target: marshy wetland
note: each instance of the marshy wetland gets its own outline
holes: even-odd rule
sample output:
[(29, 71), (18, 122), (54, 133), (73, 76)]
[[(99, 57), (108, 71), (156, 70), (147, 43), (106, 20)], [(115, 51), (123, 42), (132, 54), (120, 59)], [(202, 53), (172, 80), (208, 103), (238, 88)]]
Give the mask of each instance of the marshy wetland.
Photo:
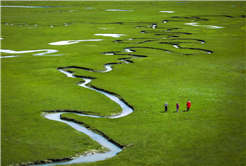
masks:
[[(145, 165), (245, 165), (245, 6), (244, 2), (225, 1), (221, 2), (175, 1), (143, 1), (105, 2), (62, 1), (50, 2), (46, 1), (28, 2), (1, 1), (1, 123), (1, 165), (83, 165), (87, 166), (96, 165), (134, 166)], [(190, 111), (186, 112), (186, 100), (192, 103)], [(169, 102), (168, 111), (164, 112), (164, 102)], [(175, 103), (180, 103), (180, 111), (176, 113)]]

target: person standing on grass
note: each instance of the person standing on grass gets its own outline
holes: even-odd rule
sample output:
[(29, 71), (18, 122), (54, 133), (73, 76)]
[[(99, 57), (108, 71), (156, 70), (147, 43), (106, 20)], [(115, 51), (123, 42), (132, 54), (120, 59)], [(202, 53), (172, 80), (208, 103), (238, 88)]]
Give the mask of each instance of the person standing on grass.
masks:
[(176, 112), (178, 112), (179, 108), (179, 103), (177, 103), (176, 106)]
[(165, 104), (164, 103), (165, 108), (165, 112), (167, 112), (167, 108), (168, 106), (167, 100)]
[(191, 107), (191, 103), (188, 99), (186, 106), (187, 106), (187, 110), (188, 112)]

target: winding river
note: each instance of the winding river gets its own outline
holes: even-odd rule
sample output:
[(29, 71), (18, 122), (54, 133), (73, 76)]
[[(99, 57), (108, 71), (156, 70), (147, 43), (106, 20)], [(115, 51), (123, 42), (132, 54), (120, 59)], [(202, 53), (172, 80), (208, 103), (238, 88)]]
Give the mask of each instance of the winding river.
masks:
[[(186, 49), (195, 50), (199, 52), (188, 54), (177, 53), (173, 51), (161, 48), (145, 47), (127, 47), (122, 51), (101, 52), (105, 55), (125, 55), (129, 57), (123, 58), (117, 58), (123, 62), (112, 63), (108, 63), (104, 65), (106, 69), (103, 71), (96, 71), (92, 69), (81, 67), (74, 66), (62, 67), (56, 69), (68, 77), (73, 78), (81, 78), (83, 81), (78, 82), (77, 85), (97, 92), (103, 94), (111, 100), (115, 102), (122, 108), (122, 112), (117, 115), (108, 117), (104, 117), (73, 112), (74, 111), (46, 111), (49, 113), (44, 116), (48, 119), (56, 121), (67, 124), (78, 131), (83, 132), (101, 145), (110, 151), (103, 153), (92, 153), (84, 156), (80, 156), (76, 158), (54, 159), (49, 159), (45, 161), (35, 162), (35, 165), (43, 165), (47, 166), (52, 165), (61, 165), (78, 163), (87, 162), (93, 162), (103, 160), (110, 158), (116, 155), (121, 152), (123, 147), (117, 143), (108, 139), (101, 135), (97, 134), (77, 123), (72, 121), (61, 118), (61, 114), (69, 112), (81, 116), (86, 116), (94, 118), (120, 118), (128, 115), (133, 112), (133, 107), (131, 106), (121, 98), (117, 97), (120, 95), (105, 91), (90, 84), (93, 78), (85, 77), (81, 76), (77, 76), (72, 72), (68, 69), (75, 68), (85, 70), (91, 72), (108, 72), (112, 70), (112, 65), (119, 64), (134, 63), (128, 59), (135, 58), (142, 58), (148, 56), (142, 55), (136, 55), (135, 52), (137, 51), (132, 49), (154, 49), (166, 52), (167, 53), (172, 53), (182, 55), (187, 55), (208, 54), (213, 52), (209, 50), (205, 50), (197, 48), (184, 48), (179, 45), (181, 43), (192, 43), (196, 42), (205, 43), (203, 40), (195, 39), (180, 38), (176, 35), (187, 34), (191, 33), (177, 32), (168, 32), (179, 28), (175, 28), (162, 31), (164, 30), (149, 30), (141, 31), (142, 34), (147, 33), (151, 33), (155, 35), (164, 35), (167, 37), (155, 38), (133, 38), (122, 40), (117, 40), (112, 42), (116, 43), (135, 44), (140, 44), (148, 42), (158, 42), (159, 45), (166, 44), (170, 44), (177, 49)], [(12, 54), (17, 54), (35, 52), (43, 52), (41, 53), (37, 53), (32, 55), (43, 55), (57, 52), (57, 50), (49, 49), (45, 49), (22, 51), (18, 51), (3, 49), (2, 48), (0, 52)], [(96, 41), (100, 41), (103, 39), (88, 39), (86, 40), (75, 40), (61, 41), (49, 43), (49, 45), (63, 45), (76, 44), (80, 42)], [(97, 36), (104, 36), (116, 37), (126, 36), (123, 34), (94, 34)], [(150, 28), (155, 29), (163, 29), (157, 27), (157, 24), (151, 24)], [(139, 42), (133, 42), (136, 40), (142, 40)], [(165, 40), (166, 42), (162, 41)]]
[[(41, 164), (34, 164), (37, 165), (46, 165), (44, 166), (53, 165), (61, 165), (78, 163), (87, 162), (93, 162), (103, 160), (107, 158), (110, 158), (116, 155), (120, 152), (122, 151), (122, 147), (119, 147), (119, 146), (112, 143), (102, 136), (93, 132), (85, 127), (81, 125), (74, 122), (69, 121), (61, 119), (60, 117), (62, 113), (67, 113), (65, 112), (57, 112), (53, 113), (50, 113), (44, 116), (48, 119), (68, 124), (70, 126), (78, 131), (85, 133), (87, 135), (104, 147), (108, 149), (109, 149), (109, 151), (104, 153), (97, 153), (89, 154), (85, 156), (81, 156), (77, 158), (71, 160), (69, 159), (64, 159), (64, 161), (60, 161), (56, 162), (50, 160), (51, 163)], [(86, 116), (96, 118), (118, 118), (126, 116), (133, 112), (133, 110), (131, 106), (130, 106), (121, 99), (111, 93), (88, 86), (92, 79), (88, 78), (82, 78), (84, 80), (76, 84), (80, 86), (100, 93), (104, 95), (110, 99), (115, 102), (122, 108), (122, 112), (120, 114), (113, 116), (108, 117), (104, 117), (79, 113), (72, 113), (74, 114), (82, 116)], [(58, 72), (59, 71), (63, 73), (68, 77), (74, 78), (78, 77), (80, 78), (82, 77), (76, 76), (70, 72), (66, 71), (63, 69), (58, 68)], [(108, 72), (112, 70), (112, 67), (109, 65), (105, 65), (106, 69), (106, 70), (102, 72)]]
[[(117, 94), (103, 90), (92, 85), (90, 83), (94, 78), (87, 77), (81, 76), (77, 76), (68, 69), (75, 68), (84, 70), (92, 72), (108, 72), (112, 70), (112, 65), (119, 64), (134, 63), (128, 59), (135, 58), (142, 58), (148, 56), (142, 55), (137, 55), (132, 53), (137, 51), (132, 49), (153, 49), (163, 51), (167, 53), (171, 53), (181, 55), (190, 55), (209, 54), (213, 53), (212, 51), (198, 48), (193, 48), (181, 47), (180, 44), (185, 43), (200, 43), (202, 44), (206, 42), (200, 39), (180, 38), (180, 35), (189, 35), (192, 33), (180, 32), (169, 32), (181, 28), (175, 28), (164, 30), (164, 28), (157, 26), (157, 23), (143, 22), (114, 22), (112, 23), (90, 23), (93, 24), (118, 24), (133, 25), (146, 24), (149, 26), (138, 26), (134, 28), (150, 28), (153, 30), (146, 30), (139, 32), (142, 34), (148, 33), (157, 36), (163, 36), (165, 37), (153, 38), (132, 38), (121, 40), (117, 40), (113, 41), (114, 43), (135, 44), (140, 44), (150, 42), (157, 42), (161, 45), (165, 44), (172, 45), (174, 48), (179, 50), (184, 49), (195, 51), (195, 53), (181, 53), (161, 48), (145, 47), (127, 47), (122, 51), (116, 51), (104, 52), (101, 54), (108, 55), (125, 55), (129, 57), (123, 58), (117, 58), (123, 62), (109, 63), (105, 64), (106, 70), (102, 71), (96, 71), (92, 69), (74, 66), (62, 67), (57, 68), (58, 71), (64, 73), (67, 77), (76, 78), (80, 78), (83, 80), (77, 83), (77, 85), (97, 92), (103, 94), (111, 100), (115, 102), (122, 108), (122, 112), (117, 115), (108, 117), (104, 117), (73, 112), (65, 111), (46, 111), (49, 113), (44, 116), (48, 119), (56, 121), (67, 124), (73, 128), (79, 131), (84, 133), (96, 141), (101, 145), (109, 150), (108, 152), (102, 153), (89, 154), (85, 156), (81, 156), (77, 158), (61, 159), (62, 160), (52, 159), (47, 159), (50, 161), (41, 161), (42, 164), (35, 162), (35, 165), (61, 165), (78, 163), (87, 162), (91, 162), (98, 161), (113, 157), (122, 151), (122, 146), (116, 143), (108, 141), (104, 136), (97, 134), (79, 124), (72, 121), (68, 120), (61, 119), (61, 114), (69, 112), (75, 114), (82, 116), (86, 116), (94, 118), (120, 118), (128, 115), (133, 112), (133, 108)], [(58, 52), (58, 50), (50, 49), (44, 49), (21, 51), (17, 51), (6, 49), (1, 49), (0, 52), (4, 53), (15, 54), (30, 53), (37, 52), (41, 52), (32, 55), (41, 56)], [(81, 42), (96, 41), (100, 41), (103, 39), (88, 39), (86, 40), (73, 40), (61, 41), (49, 43), (49, 45), (64, 45), (75, 44)], [(185, 23), (184, 25), (198, 26), (215, 29), (222, 28), (222, 27), (208, 25), (202, 26), (197, 23)], [(191, 17), (183, 17), (182, 19), (186, 20), (195, 19), (195, 21), (207, 21), (209, 20), (194, 16), (193, 16)], [(123, 34), (94, 34), (97, 36), (121, 37), (122, 36), (127, 36)], [(185, 22), (179, 17), (172, 17), (172, 20), (163, 20), (162, 23), (167, 23), (172, 21), (177, 22)], [(20, 55), (16, 55), (12, 56), (1, 57), (3, 58), (9, 57), (15, 57)], [(171, 11), (159, 11), (162, 12), (173, 12)]]
[(103, 160), (114, 156), (118, 153), (122, 151), (123, 150), (119, 147), (110, 142), (102, 136), (93, 132), (82, 126), (74, 122), (70, 122), (65, 120), (60, 119), (60, 115), (63, 113), (50, 113), (52, 114), (47, 114), (45, 117), (48, 119), (57, 121), (62, 122), (67, 124), (78, 131), (85, 133), (87, 135), (100, 144), (104, 147), (106, 147), (110, 151), (103, 153), (90, 154), (86, 156), (81, 156), (72, 160), (48, 163), (49, 164), (40, 164), (43, 165), (61, 165), (78, 163), (87, 162), (91, 162)]

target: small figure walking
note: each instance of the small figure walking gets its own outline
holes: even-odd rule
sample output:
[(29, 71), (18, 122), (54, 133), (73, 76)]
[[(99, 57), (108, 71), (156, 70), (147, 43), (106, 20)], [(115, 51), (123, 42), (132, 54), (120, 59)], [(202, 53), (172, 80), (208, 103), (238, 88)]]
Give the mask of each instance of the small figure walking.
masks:
[(188, 99), (186, 106), (187, 104), (187, 110), (188, 112), (191, 107), (191, 103)]
[(167, 108), (168, 106), (167, 100), (165, 104), (164, 103), (165, 108), (165, 112), (167, 112)]
[(179, 108), (179, 103), (177, 103), (176, 106), (176, 112), (178, 112)]

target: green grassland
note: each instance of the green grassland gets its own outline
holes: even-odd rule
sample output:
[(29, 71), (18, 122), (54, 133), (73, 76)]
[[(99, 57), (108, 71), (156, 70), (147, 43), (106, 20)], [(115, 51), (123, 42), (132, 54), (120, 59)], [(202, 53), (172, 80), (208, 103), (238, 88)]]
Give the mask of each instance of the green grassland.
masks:
[[(122, 51), (127, 47), (150, 47), (166, 49), (175, 52), (188, 54), (198, 52), (198, 55), (184, 55), (169, 53), (160, 50), (143, 48), (134, 48), (134, 54), (148, 56), (144, 58), (132, 58), (133, 63), (113, 65), (113, 71), (106, 73), (95, 73), (77, 69), (69, 69), (78, 75), (96, 77), (90, 84), (103, 89), (118, 94), (134, 108), (134, 112), (126, 117), (115, 119), (81, 117), (67, 113), (62, 116), (78, 120), (102, 132), (115, 141), (123, 145), (132, 144), (134, 146), (127, 147), (115, 157), (102, 161), (74, 165), (112, 165), (116, 166), (161, 165), (175, 166), (200, 165), (245, 165), (245, 18), (239, 16), (245, 15), (245, 2), (223, 1), (214, 2), (210, 1), (206, 2), (190, 1), (179, 3), (175, 1), (131, 1), (113, 2), (57, 1), (53, 2), (43, 1), (32, 2), (24, 1), (2, 1), (0, 5), (57, 6), (48, 8), (13, 8), (1, 7), (1, 14), (1, 48), (18, 51), (44, 49), (56, 49), (61, 56), (35, 56), (31, 53), (19, 54), (19, 58), (1, 58), (1, 165), (19, 164), (23, 162), (70, 157), (94, 149), (103, 150), (101, 146), (86, 135), (76, 131), (65, 124), (46, 119), (43, 115), (43, 111), (56, 110), (76, 110), (99, 115), (109, 115), (120, 112), (121, 108), (115, 103), (99, 93), (76, 85), (82, 79), (76, 78), (69, 78), (57, 70), (58, 67), (75, 66), (84, 67), (99, 70), (105, 70), (104, 64), (114, 62), (122, 62), (117, 59), (131, 57), (127, 55), (103, 55), (101, 52)], [(151, 25), (138, 22), (158, 23), (158, 27), (165, 29), (178, 28), (170, 32), (185, 32), (193, 34), (181, 34), (179, 38), (199, 39), (204, 40), (204, 44), (197, 42), (179, 44), (183, 47), (211, 50), (213, 54), (187, 49), (179, 49), (167, 44), (160, 44), (156, 41), (139, 44), (131, 44), (130, 42), (116, 43), (112, 41), (133, 38), (163, 38), (150, 33), (142, 34), (140, 30), (154, 30), (147, 26)], [(87, 39), (103, 39), (103, 41), (91, 41), (68, 45), (58, 46), (48, 43), (67, 40), (85, 40)], [(200, 26), (183, 25), (192, 22), (197, 22), (201, 25), (216, 25), (224, 28), (218, 29), (211, 29)], [(94, 36), (101, 33), (114, 33), (128, 35), (118, 38)], [(209, 21), (194, 21), (185, 17), (198, 16)], [(186, 100), (190, 100), (192, 104), (190, 112), (186, 112)], [(168, 112), (164, 113), (164, 104), (166, 100), (169, 104)], [(121, 9), (134, 11), (105, 11), (105, 9)], [(178, 101), (181, 109), (176, 114), (175, 105)], [(162, 20), (177, 20), (162, 24)], [(176, 11), (173, 13), (162, 13), (158, 11)], [(8, 53), (1, 53), (1, 56), (8, 56)], [(124, 22), (124, 24), (112, 24), (116, 22)], [(181, 18), (170, 18), (177, 15)], [(70, 26), (63, 26), (66, 22)], [(138, 43), (144, 39), (137, 39)], [(230, 18), (223, 15), (234, 16)]]

